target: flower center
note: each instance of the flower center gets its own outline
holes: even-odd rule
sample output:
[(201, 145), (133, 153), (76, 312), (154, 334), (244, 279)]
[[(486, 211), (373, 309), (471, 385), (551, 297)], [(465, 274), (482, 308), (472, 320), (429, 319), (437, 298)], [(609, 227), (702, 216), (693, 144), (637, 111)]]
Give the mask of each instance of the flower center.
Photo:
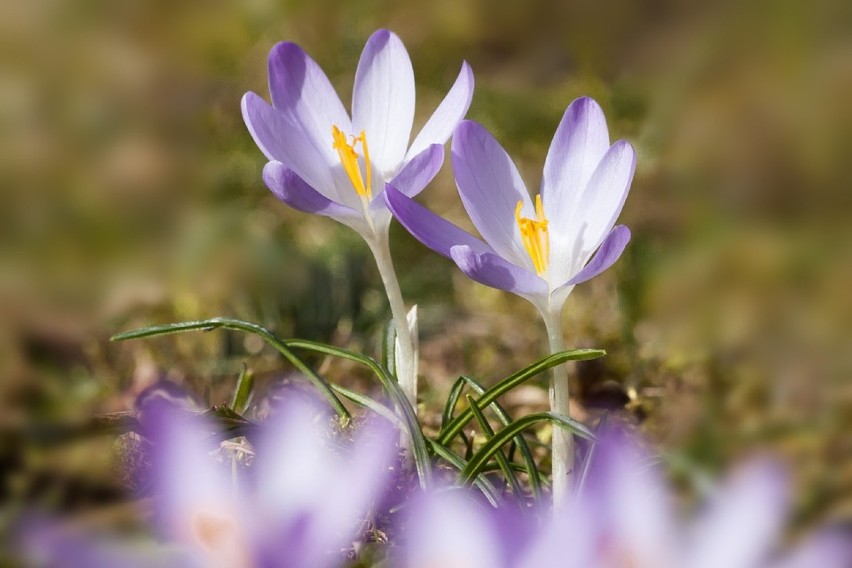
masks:
[(191, 519), (190, 533), (195, 545), (199, 547), (209, 558), (213, 567), (248, 568), (252, 566), (250, 551), (245, 544), (242, 533), (234, 520), (217, 512), (202, 510), (196, 512)]
[[(363, 129), (358, 137), (352, 135), (352, 142), (348, 143), (345, 135), (337, 126), (333, 125), (332, 129), (333, 143), (332, 147), (338, 152), (343, 168), (358, 195), (364, 198), (371, 199), (371, 163), (365, 133)], [(355, 145), (360, 142), (365, 164), (365, 171), (363, 177), (358, 161), (359, 155), (355, 150)]]
[(515, 212), (515, 216), (524, 246), (532, 261), (538, 275), (542, 275), (548, 267), (550, 247), (548, 233), (548, 221), (544, 214), (541, 196), (537, 194), (535, 202), (536, 220), (520, 216), (524, 201), (518, 201)]

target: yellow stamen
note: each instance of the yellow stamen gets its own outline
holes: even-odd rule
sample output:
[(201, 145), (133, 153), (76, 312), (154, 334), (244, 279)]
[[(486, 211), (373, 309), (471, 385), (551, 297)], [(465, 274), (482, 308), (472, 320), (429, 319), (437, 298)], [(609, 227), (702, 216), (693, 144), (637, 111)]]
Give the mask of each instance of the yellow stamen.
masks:
[(523, 201), (518, 201), (515, 212), (515, 216), (524, 246), (532, 261), (538, 275), (542, 275), (548, 267), (550, 249), (548, 231), (548, 222), (544, 214), (541, 196), (537, 194), (535, 202), (536, 219), (521, 217), (521, 211), (523, 207)]
[[(346, 136), (338, 127), (333, 125), (332, 129), (333, 141), (333, 147), (338, 153), (344, 170), (357, 193), (361, 196), (371, 200), (371, 163), (365, 133), (363, 129), (358, 137), (353, 135), (351, 144), (346, 142)], [(355, 150), (355, 145), (360, 141), (365, 164), (365, 173), (363, 177), (358, 162), (359, 155)]]

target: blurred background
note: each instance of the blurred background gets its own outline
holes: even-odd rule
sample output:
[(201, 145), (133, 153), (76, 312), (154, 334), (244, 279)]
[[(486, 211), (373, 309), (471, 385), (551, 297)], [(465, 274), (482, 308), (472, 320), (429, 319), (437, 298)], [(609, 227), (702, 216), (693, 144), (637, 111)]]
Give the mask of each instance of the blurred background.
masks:
[[(564, 322), (569, 346), (607, 348), (606, 360), (573, 369), (578, 417), (605, 406), (625, 415), (686, 470), (712, 475), (754, 452), (771, 452), (788, 462), (796, 485), (795, 513), (799, 526), (852, 519), (852, 381), (852, 286), (852, 3), (836, 0), (679, 1), (435, 0), (424, 2), (301, 0), (184, 0), (33, 0), (0, 5), (0, 431), (17, 432), (26, 425), (78, 423), (95, 414), (130, 410), (136, 395), (163, 376), (189, 387), (203, 405), (226, 403), (242, 365), (249, 364), (263, 387), (287, 377), (286, 365), (254, 339), (218, 332), (119, 344), (107, 342), (115, 332), (154, 323), (228, 315), (256, 321), (286, 336), (307, 337), (377, 354), (387, 309), (373, 261), (357, 235), (330, 220), (292, 211), (275, 200), (260, 180), (263, 158), (243, 125), (238, 101), (246, 90), (267, 96), (266, 55), (276, 41), (295, 40), (321, 64), (346, 102), (363, 42), (379, 26), (399, 33), (411, 55), (418, 87), (415, 133), (451, 86), (463, 59), (475, 70), (476, 89), (469, 116), (485, 124), (512, 154), (531, 189), (537, 189), (548, 144), (567, 104), (580, 95), (591, 95), (604, 106), (613, 139), (626, 138), (638, 149), (638, 169), (622, 218), (635, 237), (617, 267), (577, 289), (568, 302)], [(420, 305), (424, 418), (429, 422), (452, 381), (463, 371), (491, 383), (543, 354), (545, 337), (535, 312), (524, 301), (474, 283), (394, 225), (393, 250), (407, 303)], [(2, 524), (33, 503), (73, 510), (122, 490), (122, 463), (114, 437), (49, 448), (31, 447), (7, 435), (0, 445)], [(467, 223), (447, 165), (420, 201), (463, 226)], [(543, 383), (519, 390), (509, 402), (518, 411), (547, 404)], [(377, 389), (354, 370), (336, 363), (323, 371), (368, 391)]]

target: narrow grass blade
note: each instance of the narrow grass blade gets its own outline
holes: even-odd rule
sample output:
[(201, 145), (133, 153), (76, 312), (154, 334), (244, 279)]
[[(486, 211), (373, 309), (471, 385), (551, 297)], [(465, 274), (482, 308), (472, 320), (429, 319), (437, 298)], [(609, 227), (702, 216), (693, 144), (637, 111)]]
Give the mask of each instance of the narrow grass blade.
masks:
[(478, 452), (473, 456), (459, 476), (458, 482), (468, 486), (479, 474), (488, 461), (501, 447), (526, 428), (536, 423), (544, 421), (551, 421), (556, 425), (566, 429), (579, 436), (591, 440), (595, 439), (594, 434), (583, 425), (563, 415), (551, 412), (544, 412), (530, 414), (516, 420), (496, 434), (482, 446)]
[(398, 427), (405, 427), (405, 423), (393, 411), (383, 404), (370, 397), (335, 384), (331, 384), (332, 389), (339, 394), (349, 400), (359, 405), (372, 411), (386, 419)]
[(254, 380), (254, 375), (245, 364), (238, 378), (235, 390), (229, 407), (239, 414), (243, 414), (246, 410), (251, 400), (253, 394)]
[[(532, 492), (534, 498), (539, 498), (541, 494), (541, 476), (532, 454), (531, 448), (522, 434), (519, 434), (513, 439), (520, 452), (526, 468)], [(489, 406), (504, 426), (507, 426), (512, 423), (512, 418), (504, 408), (498, 402), (494, 401)], [(479, 382), (472, 378), (464, 376), (459, 379), (469, 385), (471, 389), (481, 396), (486, 390)], [(477, 405), (471, 404), (471, 410)], [(510, 453), (509, 462), (511, 462), (512, 458)]]
[[(442, 415), (441, 429), (445, 428), (452, 418), (460, 396), (467, 382), (465, 377), (459, 377), (453, 385), (448, 396)], [(465, 456), (468, 460), (473, 453), (473, 441), (465, 434), (463, 430), (459, 430), (458, 434), (465, 446)]]
[[(523, 497), (523, 492), (519, 481), (518, 480), (501, 448), (499, 448), (493, 454), (508, 483), (511, 487), (514, 494), (520, 499)], [(482, 411), (478, 409), (471, 395), (467, 395), (466, 397), (475, 417), (481, 428), (486, 439), (486, 442), (494, 437), (494, 431), (488, 422)]]
[(274, 348), (310, 380), (336, 411), (342, 422), (347, 423), (351, 420), (351, 415), (334, 392), (328, 382), (323, 379), (298, 357), (292, 351), (285, 343), (263, 327), (253, 323), (231, 318), (218, 317), (207, 320), (184, 322), (159, 326), (153, 326), (121, 333), (111, 337), (111, 341), (119, 341), (192, 331), (208, 331), (220, 328), (241, 331), (257, 335)]
[(442, 421), (441, 425), (442, 429), (446, 427), (448, 423), (452, 420), (458, 401), (464, 388), (467, 383), (465, 377), (459, 377), (452, 386), (445, 405), (442, 415)]
[[(480, 410), (486, 407), (495, 400), (536, 375), (552, 367), (568, 361), (574, 361), (594, 359), (605, 355), (605, 351), (594, 349), (580, 349), (560, 352), (547, 356), (502, 380), (490, 388), (475, 401)], [(438, 442), (447, 447), (451, 441), (464, 426), (468, 422), (473, 418), (473, 412), (469, 407), (456, 417), (443, 429), (438, 438)]]

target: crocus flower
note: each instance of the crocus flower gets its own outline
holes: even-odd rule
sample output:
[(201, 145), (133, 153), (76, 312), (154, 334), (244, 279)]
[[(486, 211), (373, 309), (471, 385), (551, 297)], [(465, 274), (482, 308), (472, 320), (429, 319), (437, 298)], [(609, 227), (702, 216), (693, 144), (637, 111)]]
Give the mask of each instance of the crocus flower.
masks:
[(385, 230), (391, 217), (381, 196), (386, 182), (393, 182), (398, 189), (411, 197), (420, 192), (439, 170), (443, 160), (443, 146), (469, 107), (473, 90), (473, 74), (465, 62), (453, 87), (409, 146), (415, 103), (414, 75), (409, 57), (399, 37), (386, 30), (378, 30), (369, 38), (360, 59), (355, 76), (351, 119), (322, 69), (297, 45), (288, 41), (277, 44), (269, 54), (269, 85), (272, 105), (250, 91), (242, 99), (243, 118), (257, 145), (270, 161), (264, 169), (264, 180), (278, 198), (295, 209), (331, 217), (372, 238), (375, 232)]
[(269, 85), (272, 105), (250, 91), (242, 99), (243, 116), (252, 137), (269, 160), (263, 171), (264, 181), (278, 199), (297, 210), (330, 217), (354, 229), (364, 237), (375, 258), (386, 289), (398, 336), (397, 373), (404, 389), (412, 403), (416, 402), (416, 333), (411, 333), (397, 279), (393, 269), (387, 240), (391, 215), (382, 196), (386, 182), (392, 182), (397, 189), (412, 197), (417, 194), (433, 179), (443, 163), (443, 145), (469, 108), (473, 90), (473, 74), (465, 62), (454, 85), (410, 145), (415, 99), (414, 77), (410, 59), (400, 39), (388, 30), (379, 30), (369, 38), (360, 59), (355, 76), (351, 119), (320, 66), (295, 44), (288, 42), (278, 43), (269, 54)]
[(284, 405), (279, 416), (263, 426), (250, 473), (253, 482), (250, 490), (240, 488), (230, 468), (217, 467), (198, 439), (199, 431), (173, 420), (164, 422), (168, 435), (158, 461), (157, 480), (163, 500), (162, 517), (169, 534), (190, 547), (209, 566), (304, 566), (332, 568), (343, 564), (346, 559), (342, 552), (356, 539), (358, 530), (368, 517), (372, 505), (385, 489), (394, 452), (394, 442), (385, 430), (364, 429), (351, 446), (335, 439), (320, 425), (323, 414), (310, 404), (292, 402)]
[(628, 142), (621, 140), (611, 145), (604, 115), (596, 102), (588, 98), (580, 98), (571, 103), (558, 127), (546, 159), (540, 193), (532, 200), (514, 163), (497, 141), (477, 122), (465, 120), (456, 128), (452, 144), (452, 162), (459, 194), (466, 210), (482, 239), (473, 236), (414, 202), (406, 192), (387, 188), (387, 199), (390, 209), (403, 226), (422, 243), (454, 261), (462, 271), (477, 282), (520, 295), (535, 304), (543, 314), (558, 313), (575, 285), (590, 279), (610, 267), (622, 253), (630, 237), (628, 227), (614, 225), (624, 203), (635, 170), (635, 152)]
[[(519, 294), (538, 307), (547, 328), (551, 353), (565, 349), (560, 318), (565, 301), (575, 285), (602, 273), (619, 258), (631, 236), (625, 225), (613, 226), (624, 204), (635, 170), (635, 152), (628, 142), (621, 140), (611, 145), (603, 110), (590, 98), (579, 98), (569, 105), (558, 127), (546, 159), (540, 193), (532, 200), (513, 162), (497, 141), (479, 123), (463, 120), (455, 130), (452, 145), (452, 161), (458, 190), (465, 209), (483, 239), (477, 238), (426, 209), (389, 183), (385, 196), (392, 213), (408, 231), (429, 248), (452, 259), (464, 273), (481, 284)], [(571, 433), (555, 428), (552, 443), (553, 483), (554, 503), (563, 502), (573, 467), (573, 449)], [(550, 396), (552, 411), (569, 415), (568, 379), (563, 365), (552, 369)]]
[(648, 464), (647, 457), (632, 443), (605, 441), (602, 456), (593, 467), (585, 492), (570, 496), (570, 502), (541, 526), (519, 520), (517, 508), (494, 512), (471, 494), (455, 491), (432, 494), (412, 510), (406, 546), (395, 564), (401, 568), (428, 568), (435, 566), (477, 568), (698, 568), (709, 567), (744, 568), (842, 568), (852, 560), (852, 549), (838, 533), (820, 532), (789, 552), (782, 545), (788, 498), (786, 479), (776, 462), (751, 461), (724, 482), (696, 516), (680, 515), (673, 505), (672, 496), (659, 471)]
[(390, 466), (395, 455), (393, 434), (377, 427), (362, 427), (352, 444), (332, 435), (322, 425), (327, 413), (310, 404), (291, 402), (284, 405), (279, 416), (259, 426), (256, 447), (240, 447), (254, 461), (249, 468), (230, 461), (211, 432), (219, 430), (192, 413), (163, 406), (148, 413), (146, 430), (152, 442), (152, 471), (144, 478), (153, 483), (154, 524), (161, 536), (174, 545), (157, 552), (153, 542), (146, 548), (102, 535), (88, 537), (68, 535), (47, 524), (30, 533), (29, 556), (71, 568), (119, 566), (178, 566), (212, 568), (280, 567), (333, 568), (347, 563), (346, 551), (358, 539), (375, 501), (381, 498), (389, 482)]

